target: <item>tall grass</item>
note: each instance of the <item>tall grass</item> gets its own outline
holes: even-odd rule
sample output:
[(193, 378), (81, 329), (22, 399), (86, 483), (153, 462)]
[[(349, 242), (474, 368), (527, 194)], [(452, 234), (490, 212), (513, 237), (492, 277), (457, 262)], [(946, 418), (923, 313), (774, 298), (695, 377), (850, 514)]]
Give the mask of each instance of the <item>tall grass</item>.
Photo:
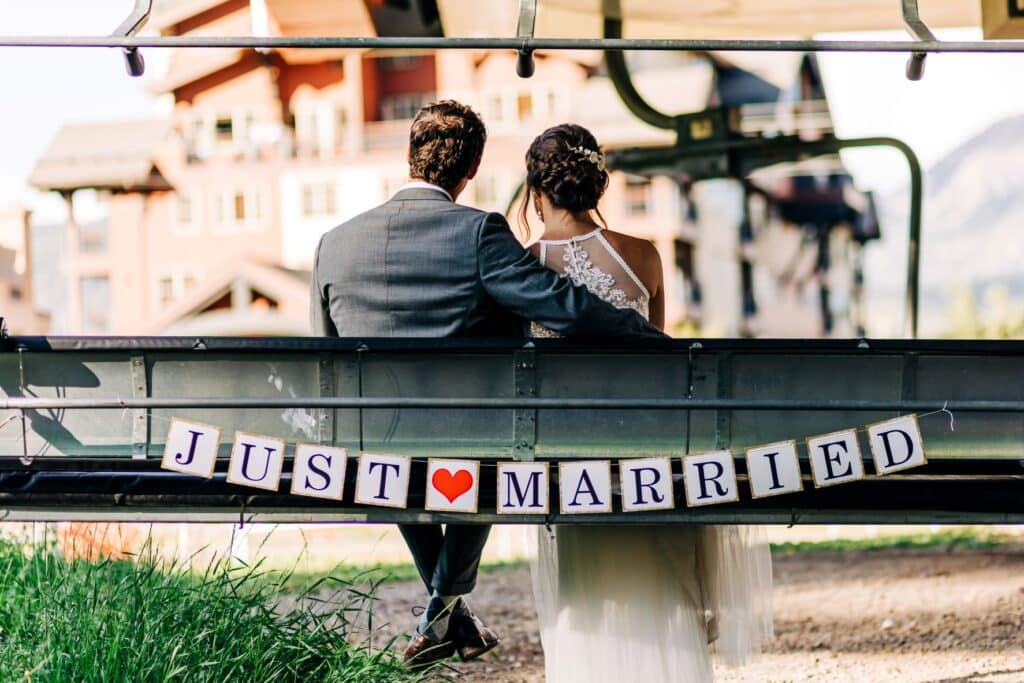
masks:
[(199, 573), (181, 565), (144, 556), (135, 560), (66, 560), (49, 545), (25, 546), (0, 538), (0, 682), (54, 682), (173, 681), (220, 683), (234, 681), (385, 683), (411, 680), (389, 649), (371, 649), (366, 631), (360, 636), (355, 621), (366, 622), (372, 594), (336, 585), (326, 592), (318, 583), (282, 609), (279, 593), (287, 577), (270, 578), (256, 567), (239, 567), (217, 560)]

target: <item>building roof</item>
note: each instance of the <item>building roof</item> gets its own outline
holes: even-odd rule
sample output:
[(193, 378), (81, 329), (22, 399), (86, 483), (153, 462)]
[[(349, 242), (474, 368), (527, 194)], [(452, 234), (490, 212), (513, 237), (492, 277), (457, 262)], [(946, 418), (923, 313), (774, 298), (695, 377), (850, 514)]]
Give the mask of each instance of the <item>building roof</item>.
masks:
[[(168, 61), (166, 73), (159, 80), (154, 82), (151, 87), (155, 92), (169, 92), (237, 63), (251, 50), (226, 48), (214, 50), (207, 50), (182, 48), (173, 50)], [(210, 22), (189, 32), (188, 36), (248, 36), (253, 34), (253, 24), (249, 9), (242, 9), (217, 18)]]
[(152, 16), (147, 23), (147, 28), (163, 32), (183, 21), (201, 13), (225, 4), (227, 0), (155, 0)]
[(183, 299), (171, 305), (151, 326), (148, 333), (161, 335), (276, 336), (299, 336), (308, 335), (309, 272), (258, 263), (243, 261), (234, 268), (219, 273), (203, 282)]
[[(595, 38), (601, 36), (603, 11), (610, 5), (620, 5), (624, 19), (624, 36), (628, 38), (790, 38), (809, 37), (820, 33), (874, 30), (904, 30), (899, 3), (888, 0), (859, 0), (855, 3), (830, 0), (705, 0), (699, 2), (681, 2), (677, 0), (622, 0), (618, 3), (608, 3), (604, 0), (538, 0), (536, 31), (537, 37), (578, 37)], [(516, 29), (516, 4), (507, 0), (472, 0), (472, 11), (466, 11), (467, 0), (438, 0), (445, 32), (449, 36), (508, 36)], [(932, 27), (980, 26), (980, 3), (960, 0), (920, 0), (920, 15)]]
[(232, 66), (242, 60), (249, 51), (244, 49), (230, 49), (226, 48), (211, 51), (187, 49), (178, 49), (173, 52), (168, 62), (167, 72), (164, 77), (152, 83), (150, 89), (157, 93), (167, 93), (187, 85), (207, 76)]
[(145, 191), (170, 189), (170, 185), (155, 166), (155, 154), (170, 132), (170, 122), (162, 120), (136, 120), (129, 121), (67, 125), (60, 129), (44, 155), (35, 166), (29, 178), (30, 185), (40, 190), (63, 191), (89, 188)]

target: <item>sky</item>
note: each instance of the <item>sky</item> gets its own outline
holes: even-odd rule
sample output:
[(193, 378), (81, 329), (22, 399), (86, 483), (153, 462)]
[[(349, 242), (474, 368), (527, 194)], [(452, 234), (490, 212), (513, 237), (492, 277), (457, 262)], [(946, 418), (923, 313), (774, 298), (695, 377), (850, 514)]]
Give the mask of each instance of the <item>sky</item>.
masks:
[[(11, 201), (23, 192), (25, 179), (62, 124), (74, 122), (152, 117), (157, 113), (156, 102), (141, 81), (128, 77), (121, 52), (109, 49), (0, 48), (0, 67), (6, 96), (0, 98), (0, 190), (0, 204)], [(38, 0), (31, 2), (0, 2), (0, 33), (8, 35), (102, 35), (111, 33), (127, 15), (132, 5), (130, 0)], [(158, 56), (146, 54), (147, 61), (159, 60)]]
[[(823, 53), (819, 58), (837, 134), (845, 138), (882, 135), (898, 137), (914, 148), (926, 169), (963, 142), (1003, 118), (1024, 112), (1024, 89), (1019, 86), (1024, 59), (1022, 54), (997, 55), (935, 54), (927, 56), (924, 78), (916, 83), (905, 78), (906, 55), (893, 53), (845, 54)], [(898, 152), (846, 151), (842, 157), (863, 188), (890, 192), (907, 182), (906, 166)], [(948, 40), (981, 40), (980, 30), (974, 29), (936, 30), (937, 38)], [(899, 32), (856, 34), (859, 39), (902, 39), (906, 36)], [(839, 39), (856, 37), (852, 35), (826, 36)]]
[[(847, 137), (886, 135), (901, 138), (915, 149), (927, 169), (960, 144), (1003, 117), (1024, 112), (1024, 88), (1019, 87), (1024, 55), (929, 55), (923, 80), (914, 83), (905, 78), (906, 54), (823, 54), (819, 56), (838, 136)], [(0, 48), (0, 68), (9, 97), (0, 98), (0, 205), (19, 198), (45, 220), (59, 220), (63, 208), (57, 200), (26, 192), (25, 180), (62, 123), (157, 116), (157, 101), (146, 89), (144, 80), (128, 78), (120, 51), (107, 49), (48, 49)], [(11, 35), (100, 35), (110, 33), (128, 13), (132, 0), (42, 0), (0, 4), (0, 32)], [(878, 190), (884, 197), (907, 183), (906, 163), (896, 151), (845, 151), (842, 158), (862, 189)], [(893, 300), (892, 277), (882, 286), (885, 275), (903, 271), (906, 238), (904, 226), (884, 226), (884, 238), (867, 251), (868, 299)], [(940, 39), (979, 39), (981, 33), (976, 29), (935, 31)], [(898, 334), (902, 324), (889, 318), (870, 325), (883, 334)], [(151, 73), (157, 73), (163, 52), (144, 49)], [(858, 38), (905, 39), (902, 32), (856, 34)], [(893, 308), (879, 305), (873, 308), (891, 318)], [(818, 36), (842, 39), (853, 35)]]

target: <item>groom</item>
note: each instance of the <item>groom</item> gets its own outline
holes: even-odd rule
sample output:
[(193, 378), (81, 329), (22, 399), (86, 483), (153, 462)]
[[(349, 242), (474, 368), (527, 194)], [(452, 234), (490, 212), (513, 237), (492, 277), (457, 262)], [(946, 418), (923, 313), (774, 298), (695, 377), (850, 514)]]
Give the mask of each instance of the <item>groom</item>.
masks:
[[(614, 308), (540, 264), (514, 237), (504, 217), (455, 203), (479, 168), (486, 139), (484, 122), (469, 107), (450, 100), (424, 106), (411, 124), (408, 157), (410, 181), (385, 203), (338, 226), (323, 236), (316, 251), (312, 276), (311, 321), (315, 335), (353, 337), (523, 337), (526, 321), (535, 321), (560, 334), (585, 337), (664, 338), (635, 312)], [(428, 592), (428, 603), (404, 656), (407, 664), (420, 666), (458, 653), (463, 660), (474, 659), (498, 645), (498, 637), (473, 614), (464, 598), (475, 586), (480, 557), (490, 526), (467, 524), (401, 524), (400, 528)]]

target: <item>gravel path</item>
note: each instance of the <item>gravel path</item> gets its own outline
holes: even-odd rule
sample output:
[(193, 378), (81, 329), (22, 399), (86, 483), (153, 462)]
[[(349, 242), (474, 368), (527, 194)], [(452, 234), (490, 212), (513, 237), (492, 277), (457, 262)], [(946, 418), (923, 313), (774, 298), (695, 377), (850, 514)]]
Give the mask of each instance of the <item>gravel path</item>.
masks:
[[(716, 672), (719, 683), (774, 683), (892, 681), (915, 683), (995, 683), (1024, 682), (1024, 547), (986, 551), (957, 551), (933, 550), (795, 554), (774, 557), (776, 584), (774, 593), (776, 636), (769, 651), (755, 662), (738, 669), (721, 668)], [(543, 657), (533, 613), (528, 570), (519, 568), (483, 575), (472, 602), (475, 610), (503, 636), (503, 645), (479, 662), (464, 664), (453, 662), (457, 680), (471, 683), (538, 683), (543, 680)], [(387, 623), (383, 637), (399, 635), (416, 621), (409, 610), (420, 601), (421, 586), (412, 581), (381, 586), (376, 611), (377, 623)]]

